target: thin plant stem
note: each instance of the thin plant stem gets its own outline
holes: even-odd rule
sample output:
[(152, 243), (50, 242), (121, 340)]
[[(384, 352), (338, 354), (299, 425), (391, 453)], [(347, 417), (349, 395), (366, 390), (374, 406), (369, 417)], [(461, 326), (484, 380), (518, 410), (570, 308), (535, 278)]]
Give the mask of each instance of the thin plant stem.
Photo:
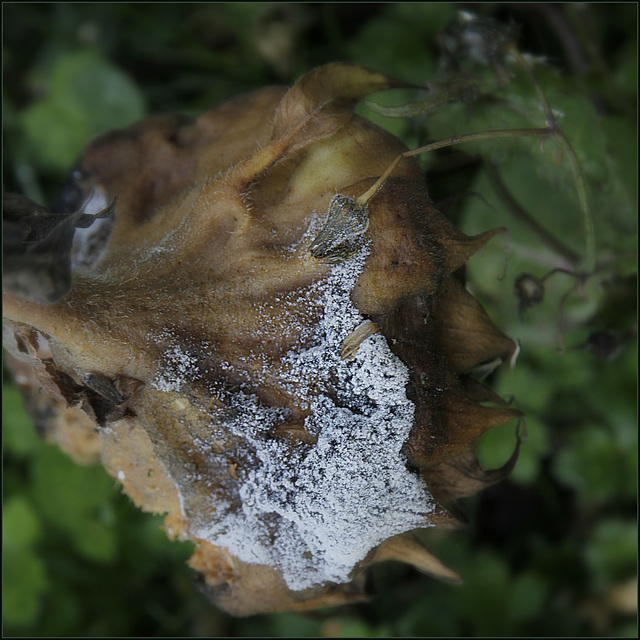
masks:
[(586, 185), (583, 172), (574, 149), (558, 125), (557, 120), (540, 84), (528, 63), (515, 44), (512, 44), (509, 51), (524, 70), (534, 86), (544, 110), (546, 120), (551, 134), (558, 142), (568, 156), (574, 177), (582, 216), (585, 238), (585, 270), (593, 271), (596, 263), (595, 252), (595, 229), (586, 190)]
[(536, 137), (543, 138), (553, 134), (553, 130), (549, 127), (543, 128), (525, 128), (494, 130), (458, 135), (405, 152), (399, 155), (390, 165), (375, 183), (363, 194), (357, 198), (357, 202), (364, 207), (384, 183), (400, 161), (404, 158), (434, 151), (439, 149), (464, 143), (495, 138)]
[(401, 157), (409, 157), (433, 151), (438, 149), (463, 143), (496, 138), (529, 137), (546, 137), (552, 134), (552, 130), (548, 127), (542, 128), (524, 128), (493, 130), (453, 136), (447, 139), (420, 147), (403, 153)]

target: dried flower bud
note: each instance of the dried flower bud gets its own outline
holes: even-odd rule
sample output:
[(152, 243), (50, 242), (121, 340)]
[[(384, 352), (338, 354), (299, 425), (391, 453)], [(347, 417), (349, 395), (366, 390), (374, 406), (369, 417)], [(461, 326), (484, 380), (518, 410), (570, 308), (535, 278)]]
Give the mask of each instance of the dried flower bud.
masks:
[(330, 263), (342, 262), (352, 256), (364, 243), (363, 235), (369, 226), (369, 214), (367, 206), (358, 204), (354, 198), (338, 195), (330, 201), (325, 226), (308, 248), (313, 257), (322, 259)]
[(544, 297), (544, 280), (536, 277), (530, 274), (522, 274), (515, 280), (515, 293), (519, 300), (519, 312), (522, 316), (527, 309), (540, 303)]
[(443, 61), (450, 67), (457, 68), (460, 60), (468, 59), (477, 64), (492, 67), (498, 76), (499, 83), (503, 86), (509, 82), (510, 74), (506, 60), (512, 45), (517, 39), (517, 30), (514, 25), (500, 22), (492, 18), (480, 17), (466, 11), (459, 11), (458, 20), (452, 23), (439, 34), (439, 40), (443, 55)]
[(231, 101), (196, 119), (152, 118), (94, 141), (80, 160), (74, 188), (96, 208), (119, 197), (110, 236), (94, 243), (77, 234), (73, 278), (70, 292), (60, 301), (44, 305), (15, 294), (4, 295), (5, 331), (24, 388), (44, 387), (50, 394), (51, 433), (77, 456), (81, 440), (143, 509), (164, 513), (168, 535), (191, 539), (198, 545), (190, 564), (203, 574), (206, 592), (223, 608), (240, 615), (272, 610), (300, 610), (363, 599), (363, 571), (369, 564), (395, 558), (451, 582), (458, 578), (411, 538), (410, 530), (454, 521), (437, 502), (472, 493), (510, 470), (484, 475), (471, 449), (484, 431), (521, 415), (467, 375), (486, 360), (510, 358), (517, 345), (496, 328), (454, 275), (500, 228), (471, 238), (458, 231), (431, 205), (418, 164), (406, 158), (365, 206), (356, 202), (405, 148), (400, 141), (352, 113), (361, 97), (399, 84), (381, 73), (336, 63), (303, 76), (291, 89), (268, 88)]
[(621, 350), (624, 344), (624, 337), (620, 332), (614, 329), (602, 329), (591, 332), (584, 346), (597, 358), (603, 360), (614, 360)]

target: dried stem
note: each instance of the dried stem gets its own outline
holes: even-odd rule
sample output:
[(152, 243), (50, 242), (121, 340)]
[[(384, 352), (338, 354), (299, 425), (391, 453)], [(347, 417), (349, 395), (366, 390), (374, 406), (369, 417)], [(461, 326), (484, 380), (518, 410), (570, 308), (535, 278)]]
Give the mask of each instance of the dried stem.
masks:
[(497, 130), (493, 130), (452, 136), (447, 139), (432, 143), (426, 145), (400, 154), (391, 164), (374, 184), (363, 194), (356, 201), (362, 206), (366, 205), (388, 178), (401, 159), (434, 151), (439, 149), (464, 143), (495, 138), (534, 137), (544, 138), (553, 134), (553, 130), (549, 127), (542, 128), (524, 128)]

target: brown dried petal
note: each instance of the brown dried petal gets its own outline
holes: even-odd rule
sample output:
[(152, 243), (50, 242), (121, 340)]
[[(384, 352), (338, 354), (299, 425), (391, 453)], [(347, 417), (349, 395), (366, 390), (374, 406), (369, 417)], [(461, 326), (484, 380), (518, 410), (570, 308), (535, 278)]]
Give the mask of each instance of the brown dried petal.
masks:
[(431, 492), (438, 501), (443, 502), (454, 500), (472, 495), (506, 478), (512, 471), (517, 461), (520, 444), (520, 440), (518, 439), (515, 449), (507, 462), (499, 468), (485, 471), (480, 465), (477, 458), (473, 452), (467, 452), (451, 459), (423, 470), (422, 474)]
[(397, 80), (379, 72), (356, 65), (344, 63), (335, 63), (318, 68), (305, 75), (286, 93), (277, 110), (273, 128), (272, 139), (289, 136), (291, 131), (300, 129), (307, 124), (311, 115), (316, 115), (320, 109), (326, 115), (338, 113), (352, 113), (352, 109), (359, 100), (373, 93), (392, 88), (404, 88), (412, 85)]
[(483, 363), (498, 357), (505, 361), (513, 355), (517, 347), (516, 343), (496, 327), (490, 320), (480, 304), (455, 277), (447, 277), (443, 281), (439, 290), (439, 312), (437, 318), (437, 331), (440, 350), (445, 356), (454, 372), (466, 372)]
[(391, 560), (399, 561), (413, 566), (422, 572), (452, 584), (459, 584), (463, 581), (459, 575), (444, 565), (434, 556), (430, 553), (410, 535), (404, 534), (389, 539), (382, 543), (376, 550), (371, 562), (372, 564)]
[(290, 590), (277, 572), (272, 568), (264, 565), (246, 564), (233, 557), (225, 550), (214, 546), (207, 542), (201, 542), (189, 562), (190, 566), (202, 573), (204, 578), (203, 591), (215, 603), (233, 615), (244, 616), (266, 611), (307, 611), (319, 608), (364, 602), (370, 598), (364, 592), (362, 579), (339, 585), (328, 585), (297, 592)]

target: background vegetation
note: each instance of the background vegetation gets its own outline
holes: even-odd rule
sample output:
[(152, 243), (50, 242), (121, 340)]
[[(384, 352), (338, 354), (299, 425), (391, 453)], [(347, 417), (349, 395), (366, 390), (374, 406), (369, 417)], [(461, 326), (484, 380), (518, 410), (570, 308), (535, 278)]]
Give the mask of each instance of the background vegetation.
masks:
[[(158, 519), (138, 512), (101, 468), (76, 466), (54, 447), (41, 442), (6, 374), (4, 391), (3, 582), (4, 635), (33, 636), (637, 636), (635, 607), (637, 594), (636, 237), (637, 192), (637, 6), (633, 4), (473, 4), (469, 9), (517, 27), (521, 49), (545, 59), (535, 70), (583, 167), (595, 230), (596, 268), (584, 271), (585, 229), (566, 152), (554, 142), (493, 141), (424, 158), (432, 197), (468, 233), (499, 225), (510, 228), (505, 278), (505, 245), (496, 239), (468, 265), (469, 285), (498, 325), (520, 341), (522, 349), (516, 368), (491, 375), (493, 385), (526, 412), (528, 439), (510, 479), (455, 507), (470, 524), (457, 532), (426, 531), (422, 536), (429, 548), (465, 578), (463, 587), (446, 586), (395, 563), (375, 568), (369, 580), (377, 598), (368, 604), (304, 615), (282, 614), (233, 620), (201, 597), (185, 564), (190, 545), (167, 542)], [(385, 117), (391, 106), (423, 100), (427, 92), (377, 97), (378, 105), (361, 111), (405, 139), (411, 147), (455, 134), (514, 126), (544, 126), (544, 118), (533, 84), (513, 66), (514, 80), (503, 86), (498, 80), (501, 60), (485, 66), (461, 52), (459, 75), (441, 65), (437, 37), (462, 4), (264, 4), (3, 3), (4, 186), (50, 205), (80, 150), (93, 135), (157, 112), (201, 113), (231, 96), (272, 83), (290, 83), (313, 67), (336, 59), (361, 63), (424, 86), (437, 80), (452, 96), (455, 78), (477, 77), (449, 105), (435, 110), (433, 102), (414, 107), (412, 120)], [(478, 450), (486, 467), (500, 466), (509, 457), (515, 441), (513, 424), (485, 435)], [(544, 288), (543, 301), (525, 310), (514, 292), (514, 280), (524, 272)], [(543, 225), (546, 232), (532, 231), (531, 218)], [(553, 268), (565, 268), (546, 280), (540, 279)]]

